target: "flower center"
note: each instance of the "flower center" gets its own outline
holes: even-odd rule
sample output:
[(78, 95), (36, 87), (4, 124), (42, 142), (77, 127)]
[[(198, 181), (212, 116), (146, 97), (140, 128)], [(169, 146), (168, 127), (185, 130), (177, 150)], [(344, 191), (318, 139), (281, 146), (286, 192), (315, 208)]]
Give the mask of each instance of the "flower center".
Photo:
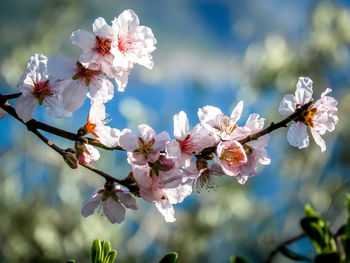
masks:
[(105, 56), (106, 54), (110, 54), (111, 47), (111, 43), (112, 41), (113, 40), (104, 38), (97, 36), (96, 35), (96, 39), (95, 48), (94, 48), (100, 55)]
[(39, 81), (37, 83), (33, 81), (33, 89), (32, 93), (33, 97), (37, 98), (38, 100), (38, 104), (41, 106), (43, 102), (43, 101), (46, 97), (54, 95), (54, 93), (51, 89), (51, 87), (49, 83), (49, 80), (45, 80), (44, 82)]
[(224, 150), (222, 153), (220, 157), (221, 160), (226, 162), (228, 164), (236, 167), (237, 166), (241, 165), (244, 161), (245, 160), (245, 156), (244, 152), (240, 146), (236, 145), (233, 146)]
[(131, 43), (131, 41), (127, 38), (129, 37), (119, 36), (118, 39), (118, 48), (121, 53), (124, 53), (128, 51), (130, 47)]
[[(304, 115), (297, 119), (296, 120), (297, 123), (299, 121), (304, 123), (304, 124), (313, 128), (314, 126), (313, 121), (312, 119), (315, 114), (316, 114), (317, 110), (317, 108), (312, 108), (310, 109), (304, 113)], [(297, 107), (301, 105), (297, 104)]]
[(89, 85), (92, 79), (101, 74), (101, 72), (102, 71), (89, 69), (85, 67), (78, 61), (76, 64), (77, 66), (76, 72), (78, 72), (71, 78), (74, 80), (80, 79), (80, 80), (84, 82), (86, 86), (90, 86)]
[(87, 118), (87, 122), (84, 126), (87, 132), (87, 134), (90, 133), (94, 135), (94, 136), (98, 138), (99, 137), (96, 133), (95, 131), (96, 125), (96, 124), (90, 122), (89, 119), (89, 114)]
[(179, 145), (182, 152), (186, 154), (194, 154), (196, 153), (196, 149), (198, 145), (197, 144), (193, 142), (193, 139), (189, 133), (185, 138), (184, 140), (180, 141), (179, 140)]
[(154, 138), (150, 139), (152, 140), (146, 141), (142, 138), (140, 137), (139, 136), (138, 141), (139, 149), (138, 147), (137, 152), (139, 152), (143, 154), (146, 158), (153, 150), (153, 146), (155, 142), (155, 140)]

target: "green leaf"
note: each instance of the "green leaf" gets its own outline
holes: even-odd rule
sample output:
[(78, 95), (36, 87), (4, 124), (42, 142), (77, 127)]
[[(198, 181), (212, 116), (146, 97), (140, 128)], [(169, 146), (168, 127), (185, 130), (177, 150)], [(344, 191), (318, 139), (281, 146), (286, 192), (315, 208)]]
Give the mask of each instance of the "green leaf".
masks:
[(177, 263), (178, 261), (178, 254), (176, 252), (172, 252), (166, 255), (161, 259), (159, 263)]
[(301, 226), (305, 233), (310, 239), (313, 245), (317, 251), (319, 253), (323, 253), (322, 252), (326, 247), (325, 237), (322, 228), (319, 226), (318, 221), (320, 221), (316, 218), (310, 217), (305, 217), (307, 218), (303, 218), (300, 222)]
[(92, 244), (91, 249), (91, 262), (94, 263), (100, 263), (101, 255), (101, 243), (99, 239), (95, 239)]
[(307, 204), (304, 209), (305, 209), (305, 217), (318, 217), (318, 216), (314, 210), (313, 210), (311, 206)]
[(109, 252), (105, 260), (104, 259), (104, 263), (113, 263), (117, 255), (117, 251), (113, 250)]
[(348, 194), (347, 197), (347, 206), (349, 217), (350, 215), (350, 194)]
[(76, 263), (76, 261), (74, 260), (70, 260), (68, 261), (64, 262), (66, 263)]
[(230, 262), (233, 263), (249, 263), (245, 258), (239, 255), (235, 256), (233, 256), (230, 258)]
[(332, 252), (330, 253), (326, 253), (318, 255), (314, 260), (315, 263), (340, 263), (341, 261), (339, 254), (336, 252)]
[(298, 254), (295, 252), (291, 250), (285, 246), (282, 246), (279, 250), (282, 254), (288, 258), (293, 260), (296, 261), (305, 261), (312, 262), (313, 260), (305, 256)]

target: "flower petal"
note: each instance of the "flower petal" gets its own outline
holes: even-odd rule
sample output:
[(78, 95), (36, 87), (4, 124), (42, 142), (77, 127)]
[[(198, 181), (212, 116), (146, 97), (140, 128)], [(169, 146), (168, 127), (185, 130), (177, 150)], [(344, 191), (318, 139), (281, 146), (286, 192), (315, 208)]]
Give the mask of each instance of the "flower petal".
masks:
[(114, 224), (115, 223), (121, 223), (125, 218), (126, 209), (121, 205), (121, 203), (116, 201), (112, 198), (106, 198), (108, 199), (103, 202), (103, 212), (110, 222)]
[(325, 142), (320, 135), (315, 129), (311, 128), (311, 132), (316, 143), (320, 146), (321, 150), (321, 152), (324, 152), (326, 149), (326, 144)]
[(174, 136), (178, 139), (182, 140), (186, 137), (189, 132), (189, 124), (187, 116), (185, 112), (184, 111), (180, 111), (178, 114), (174, 115), (173, 119), (174, 123)]
[(68, 57), (61, 55), (55, 55), (48, 59), (48, 71), (50, 75), (58, 79), (67, 79), (71, 80), (73, 76), (76, 72), (77, 67), (75, 61), (72, 59)]
[(279, 109), (279, 113), (284, 116), (289, 116), (294, 113), (294, 112), (296, 108), (296, 101), (294, 95), (290, 94), (288, 94), (284, 96), (280, 104)]
[(138, 206), (136, 202), (136, 199), (130, 194), (129, 193), (117, 192), (116, 194), (118, 198), (125, 207), (128, 208), (135, 210), (139, 209), (138, 208)]
[[(82, 206), (81, 214), (85, 217), (89, 216), (94, 213), (95, 210), (98, 206), (101, 200), (102, 196), (102, 194), (97, 194), (96, 190), (92, 197), (90, 197), (84, 201), (83, 205)], [(98, 190), (100, 190), (99, 188)]]
[(176, 220), (174, 216), (175, 216), (175, 211), (173, 207), (168, 200), (164, 199), (166, 200), (161, 199), (156, 202), (155, 203), (156, 208), (158, 209), (160, 213), (164, 216), (166, 222), (175, 222)]
[(74, 31), (71, 35), (71, 37), (70, 37), (73, 44), (77, 45), (80, 49), (85, 50), (90, 49), (94, 47), (96, 41), (95, 36), (91, 33), (87, 31), (78, 29), (80, 30), (78, 30)]
[(16, 103), (15, 108), (16, 112), (20, 119), (22, 119), (24, 123), (28, 122), (33, 117), (36, 106), (38, 102), (37, 99), (32, 96), (27, 96), (21, 95), (18, 99)]
[(123, 129), (119, 138), (119, 144), (124, 150), (129, 151), (133, 151), (137, 149), (138, 149), (139, 145), (138, 144), (138, 138), (136, 134), (134, 133), (129, 129)]
[(230, 122), (231, 124), (235, 124), (239, 119), (243, 110), (244, 101), (240, 101), (233, 110), (230, 117)]
[(313, 82), (310, 78), (306, 77), (299, 77), (299, 80), (296, 86), (297, 86), (297, 88), (295, 94), (295, 99), (298, 104), (303, 105), (310, 101), (312, 98), (313, 90), (312, 86)]
[(308, 147), (309, 145), (309, 137), (307, 131), (307, 126), (304, 124), (300, 122), (294, 123), (296, 122), (293, 122), (290, 127), (287, 134), (287, 139), (291, 146), (298, 147), (299, 149)]

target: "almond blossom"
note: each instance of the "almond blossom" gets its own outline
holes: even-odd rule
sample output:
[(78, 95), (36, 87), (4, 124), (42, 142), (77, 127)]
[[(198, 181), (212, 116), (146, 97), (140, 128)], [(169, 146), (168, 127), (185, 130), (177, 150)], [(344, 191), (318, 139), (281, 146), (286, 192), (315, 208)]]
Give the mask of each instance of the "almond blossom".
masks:
[(182, 171), (177, 168), (174, 161), (169, 167), (171, 160), (167, 160), (166, 165), (162, 164), (154, 166), (144, 165), (136, 165), (130, 162), (132, 169), (134, 178), (137, 182), (140, 188), (140, 194), (143, 199), (149, 202), (153, 202), (158, 210), (164, 217), (166, 222), (175, 222), (175, 212), (172, 204), (181, 203), (184, 199), (186, 197), (192, 193), (192, 185), (190, 181), (183, 181), (182, 175)]
[[(86, 96), (99, 103), (104, 103), (112, 99), (114, 95), (114, 86), (108, 79), (101, 75), (101, 71), (97, 69), (95, 64), (84, 65), (80, 62), (76, 62), (72, 59), (68, 57), (60, 55), (55, 55), (48, 60), (48, 70), (51, 75), (56, 78), (64, 81), (60, 82), (63, 90), (62, 97), (64, 108), (70, 111), (75, 111), (82, 106), (85, 100)], [(88, 93), (88, 87), (90, 88)]]
[(82, 206), (82, 210), (81, 212), (84, 217), (88, 217), (94, 213), (95, 209), (101, 206), (103, 210), (103, 213), (111, 223), (121, 223), (125, 219), (126, 207), (137, 211), (138, 207), (135, 198), (133, 198), (128, 189), (120, 185), (114, 185), (113, 185), (96, 189), (92, 195), (92, 196), (85, 200)]
[(181, 165), (184, 165), (186, 161), (191, 160), (192, 156), (197, 154), (204, 149), (208, 147), (214, 146), (215, 140), (205, 127), (201, 124), (197, 124), (193, 129), (191, 133), (189, 131), (189, 124), (187, 116), (185, 112), (182, 111), (174, 116), (174, 136), (177, 138), (166, 145), (166, 150), (169, 157), (173, 157), (177, 159)]
[(220, 109), (212, 106), (206, 106), (198, 110), (198, 116), (200, 121), (208, 130), (212, 134), (213, 134), (217, 142), (221, 140), (230, 140), (234, 134), (235, 129), (238, 127), (236, 124), (240, 117), (243, 109), (243, 101), (240, 101), (233, 110), (230, 117), (224, 115)]
[[(338, 121), (338, 117), (334, 114), (337, 112), (337, 100), (326, 95), (332, 91), (332, 90), (328, 88), (321, 94), (321, 98), (311, 105), (304, 115), (291, 124), (287, 134), (287, 140), (291, 145), (300, 149), (308, 147), (309, 143), (309, 136), (306, 128), (309, 127), (315, 141), (320, 147), (323, 153), (326, 149), (325, 141), (320, 137), (327, 131), (332, 132), (335, 128), (335, 126)], [(297, 108), (311, 101), (313, 92), (312, 85), (313, 83), (311, 79), (307, 77), (300, 77), (298, 82), (296, 91), (294, 96), (291, 94), (285, 95), (280, 104), (279, 111), (281, 115), (288, 116), (294, 113)]]
[(141, 136), (139, 137), (129, 129), (123, 129), (120, 136), (119, 141), (119, 145), (125, 150), (129, 152), (129, 158), (131, 162), (137, 165), (143, 165), (147, 163), (154, 163), (159, 159), (161, 151), (165, 151), (165, 145), (170, 139), (168, 132), (162, 132), (158, 135), (150, 126), (143, 124), (137, 126)]
[(116, 39), (112, 44), (111, 52), (114, 56), (113, 66), (121, 67), (127, 70), (133, 67), (133, 64), (139, 64), (149, 69), (152, 69), (154, 64), (151, 54), (155, 49), (156, 40), (150, 28), (145, 26), (140, 26), (140, 22), (138, 17), (133, 10), (124, 10), (117, 18), (112, 21), (112, 25)]
[(48, 58), (41, 54), (34, 54), (29, 60), (27, 67), (28, 72), (22, 75), (17, 86), (17, 87), (22, 93), (18, 99), (15, 108), (17, 114), (24, 122), (28, 122), (33, 117), (36, 106), (44, 104), (48, 113), (54, 117), (65, 117), (72, 116), (71, 111), (65, 110), (62, 104), (62, 86), (60, 81), (50, 82), (47, 68)]
[(113, 42), (117, 41), (117, 36), (112, 27), (106, 23), (103, 17), (98, 17), (94, 22), (92, 26), (93, 28), (93, 34), (87, 31), (83, 30), (78, 30), (73, 32), (71, 36), (71, 41), (81, 49), (82, 53), (79, 58), (79, 61), (83, 63), (93, 63), (97, 65), (99, 70), (104, 73), (111, 78), (115, 78), (118, 86), (118, 91), (124, 91), (127, 84), (128, 78), (128, 74), (127, 70), (119, 66), (113, 65), (114, 57), (111, 50)]
[(119, 140), (120, 132), (117, 128), (110, 128), (112, 127), (104, 125), (108, 123), (107, 117), (104, 104), (94, 103), (90, 107), (90, 112), (87, 118), (87, 122), (84, 126), (86, 133), (90, 133), (99, 139), (101, 143), (108, 147), (115, 147), (119, 145)]
[(233, 139), (229, 141), (224, 141), (218, 144), (216, 151), (215, 161), (220, 165), (224, 173), (229, 176), (236, 176), (239, 174), (240, 170), (239, 171), (239, 166), (246, 164), (248, 160), (247, 157), (246, 153), (243, 146), (237, 141)]
[[(265, 148), (267, 145), (271, 135), (265, 134), (267, 135), (262, 136), (255, 140), (251, 140), (243, 145), (247, 158), (247, 163), (239, 166), (239, 174), (237, 175), (237, 179), (239, 183), (244, 184), (248, 178), (248, 177), (255, 176), (257, 172), (257, 163), (264, 165), (269, 165), (271, 160), (270, 159)], [(245, 126), (242, 127), (240, 137), (244, 138), (249, 135), (254, 134), (262, 130), (264, 126), (265, 118), (260, 118), (259, 114), (255, 113), (249, 116), (246, 122)]]

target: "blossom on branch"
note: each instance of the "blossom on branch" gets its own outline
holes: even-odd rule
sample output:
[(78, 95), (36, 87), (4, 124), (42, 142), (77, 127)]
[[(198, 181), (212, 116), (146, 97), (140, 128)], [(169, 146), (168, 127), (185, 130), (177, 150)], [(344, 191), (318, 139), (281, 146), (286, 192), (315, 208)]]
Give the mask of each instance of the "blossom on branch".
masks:
[(87, 118), (87, 122), (84, 126), (86, 132), (92, 134), (99, 139), (101, 143), (108, 147), (115, 147), (119, 145), (119, 140), (120, 132), (118, 129), (105, 125), (110, 121), (105, 119), (109, 116), (105, 113), (105, 108), (104, 104), (92, 103), (91, 105), (89, 114)]
[(224, 115), (220, 109), (212, 106), (206, 106), (198, 110), (198, 116), (200, 121), (208, 130), (212, 134), (213, 134), (217, 142), (219, 142), (222, 140), (229, 140), (236, 135), (236, 131), (235, 131), (238, 126), (236, 124), (240, 117), (243, 109), (243, 101), (240, 101), (233, 110), (230, 117)]
[(36, 106), (44, 104), (48, 113), (54, 117), (65, 117), (72, 116), (71, 111), (64, 109), (62, 103), (62, 96), (63, 88), (60, 81), (50, 82), (47, 68), (48, 58), (41, 54), (34, 54), (30, 59), (27, 66), (28, 72), (22, 75), (17, 86), (17, 87), (22, 93), (18, 99), (15, 108), (17, 115), (26, 123), (33, 117)]
[(158, 135), (150, 126), (143, 124), (137, 126), (141, 136), (139, 137), (129, 129), (123, 129), (120, 136), (119, 141), (120, 146), (125, 150), (128, 151), (129, 160), (134, 164), (139, 165), (144, 165), (148, 163), (154, 163), (159, 159), (161, 151), (165, 151), (165, 145), (170, 139), (168, 132), (162, 132)]
[(182, 111), (174, 116), (174, 135), (176, 139), (172, 141), (166, 145), (166, 150), (169, 157), (176, 158), (181, 165), (185, 165), (185, 163), (192, 159), (192, 156), (197, 154), (204, 149), (208, 147), (214, 146), (215, 140), (211, 134), (208, 131), (201, 123), (196, 125), (190, 134), (189, 129), (189, 125), (187, 116), (185, 112)]
[[(287, 140), (291, 145), (300, 149), (308, 147), (309, 143), (309, 136), (306, 128), (309, 127), (315, 141), (320, 147), (323, 153), (326, 149), (325, 141), (320, 137), (327, 131), (333, 131), (338, 121), (338, 117), (334, 114), (337, 112), (337, 100), (326, 95), (332, 91), (332, 90), (328, 88), (321, 94), (321, 98), (311, 105), (304, 115), (291, 124), (287, 134)], [(311, 101), (313, 93), (312, 85), (313, 83), (311, 79), (306, 77), (300, 77), (296, 89), (295, 95), (291, 94), (285, 95), (280, 104), (279, 111), (281, 115), (288, 116), (294, 113), (296, 109)]]
[(125, 219), (126, 207), (137, 211), (138, 207), (135, 198), (133, 198), (128, 189), (120, 185), (111, 184), (104, 187), (99, 188), (94, 191), (93, 195), (84, 201), (81, 212), (84, 217), (88, 217), (94, 213), (95, 209), (101, 206), (103, 210), (103, 213), (108, 219), (111, 223), (121, 223)]
[[(62, 100), (64, 108), (70, 111), (75, 111), (82, 106), (87, 96), (91, 98), (92, 101), (99, 103), (105, 103), (113, 98), (114, 94), (114, 86), (107, 78), (101, 75), (101, 71), (97, 68), (95, 64), (88, 64), (84, 65), (80, 62), (76, 62), (71, 58), (61, 55), (56, 55), (48, 59), (48, 70), (50, 74), (57, 79), (62, 80), (60, 83), (62, 87)], [(88, 87), (90, 88), (88, 93)]]
[(117, 36), (112, 27), (106, 23), (106, 22), (101, 16), (94, 21), (93, 26), (93, 34), (87, 31), (83, 30), (78, 30), (73, 32), (71, 36), (71, 41), (81, 49), (82, 53), (79, 58), (79, 61), (83, 63), (91, 63), (96, 64), (99, 70), (106, 75), (111, 78), (115, 78), (118, 85), (118, 90), (123, 92), (127, 84), (128, 79), (128, 75), (127, 68), (121, 68), (123, 67), (112, 65), (115, 58), (112, 52), (112, 43), (117, 41)]
[(140, 26), (140, 22), (138, 17), (133, 10), (128, 10), (124, 11), (116, 18), (111, 22), (116, 39), (112, 43), (112, 47), (111, 51), (114, 56), (114, 60), (113, 62), (114, 66), (121, 67), (127, 70), (133, 67), (133, 64), (139, 64), (149, 69), (152, 69), (154, 64), (151, 54), (155, 49), (156, 40), (151, 29), (145, 26)]

